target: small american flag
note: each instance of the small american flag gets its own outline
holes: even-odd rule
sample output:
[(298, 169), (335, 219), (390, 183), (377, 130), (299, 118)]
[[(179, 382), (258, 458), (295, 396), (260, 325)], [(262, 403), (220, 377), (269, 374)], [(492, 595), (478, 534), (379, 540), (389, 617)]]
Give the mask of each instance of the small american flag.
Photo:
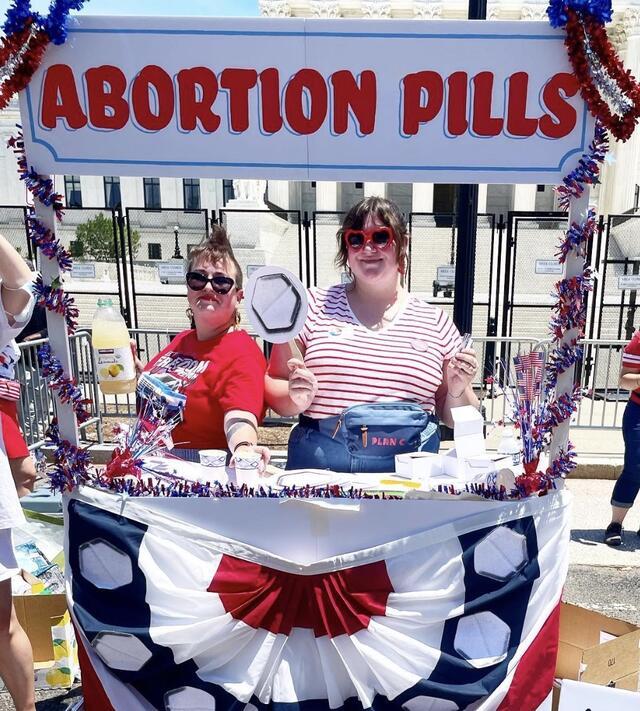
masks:
[(544, 363), (543, 354), (539, 351), (534, 351), (514, 358), (517, 383), (520, 396), (524, 399), (530, 402), (536, 401), (540, 394), (542, 386), (544, 367)]

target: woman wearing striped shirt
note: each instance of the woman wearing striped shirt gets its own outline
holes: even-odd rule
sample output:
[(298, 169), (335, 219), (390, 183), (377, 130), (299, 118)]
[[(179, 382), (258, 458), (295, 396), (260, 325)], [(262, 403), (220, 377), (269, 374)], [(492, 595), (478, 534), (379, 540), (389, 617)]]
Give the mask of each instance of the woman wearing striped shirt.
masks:
[(464, 405), (479, 406), (470, 384), (478, 367), (474, 351), (461, 347), (461, 336), (445, 312), (409, 294), (403, 286), (409, 237), (404, 219), (396, 204), (379, 197), (369, 197), (352, 207), (337, 234), (337, 266), (350, 270), (352, 281), (325, 289), (312, 288), (309, 293), (309, 313), (298, 343), (304, 360), (292, 358), (288, 345), (274, 346), (265, 385), (268, 405), (282, 415), (300, 415), (298, 426), (292, 432), (289, 443), (288, 468), (325, 468), (337, 471), (393, 471), (395, 454), (404, 451), (438, 451), (438, 419), (451, 426), (451, 408)]
[(622, 524), (629, 510), (633, 505), (640, 490), (640, 331), (637, 331), (624, 350), (622, 358), (622, 367), (619, 382), (619, 386), (632, 392), (624, 412), (622, 426), (625, 451), (623, 470), (614, 487), (611, 500), (612, 512), (612, 520), (606, 530), (604, 540), (609, 546), (620, 546), (623, 539), (623, 529)]

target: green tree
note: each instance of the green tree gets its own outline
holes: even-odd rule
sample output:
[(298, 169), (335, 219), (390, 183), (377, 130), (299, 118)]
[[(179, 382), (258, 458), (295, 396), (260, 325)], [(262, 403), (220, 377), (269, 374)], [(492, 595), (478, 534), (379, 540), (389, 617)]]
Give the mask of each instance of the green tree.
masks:
[[(93, 218), (76, 228), (76, 237), (71, 244), (71, 253), (73, 257), (90, 258), (100, 262), (115, 261), (114, 228), (112, 219), (100, 213)], [(131, 234), (132, 257), (136, 256), (140, 246), (140, 234), (132, 229)]]

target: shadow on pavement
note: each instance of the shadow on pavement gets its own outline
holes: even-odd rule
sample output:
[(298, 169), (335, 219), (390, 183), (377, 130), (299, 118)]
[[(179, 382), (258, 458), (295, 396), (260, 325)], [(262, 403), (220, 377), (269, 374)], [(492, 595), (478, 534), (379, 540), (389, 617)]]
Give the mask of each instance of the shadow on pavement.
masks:
[[(571, 534), (571, 540), (583, 545), (590, 546), (594, 546), (598, 544), (604, 545), (603, 541), (604, 535), (604, 529), (572, 529)], [(635, 529), (624, 530), (623, 544), (618, 547), (614, 547), (616, 550), (632, 552), (640, 550), (640, 536), (638, 536)]]

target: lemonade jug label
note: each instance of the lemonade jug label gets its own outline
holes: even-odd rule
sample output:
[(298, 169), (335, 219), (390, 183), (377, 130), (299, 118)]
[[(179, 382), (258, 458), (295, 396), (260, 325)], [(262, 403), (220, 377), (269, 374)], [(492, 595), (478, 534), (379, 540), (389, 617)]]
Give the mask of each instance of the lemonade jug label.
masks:
[(130, 347), (103, 348), (96, 348), (95, 353), (99, 378), (100, 382), (106, 382), (129, 381), (135, 378), (135, 370)]

